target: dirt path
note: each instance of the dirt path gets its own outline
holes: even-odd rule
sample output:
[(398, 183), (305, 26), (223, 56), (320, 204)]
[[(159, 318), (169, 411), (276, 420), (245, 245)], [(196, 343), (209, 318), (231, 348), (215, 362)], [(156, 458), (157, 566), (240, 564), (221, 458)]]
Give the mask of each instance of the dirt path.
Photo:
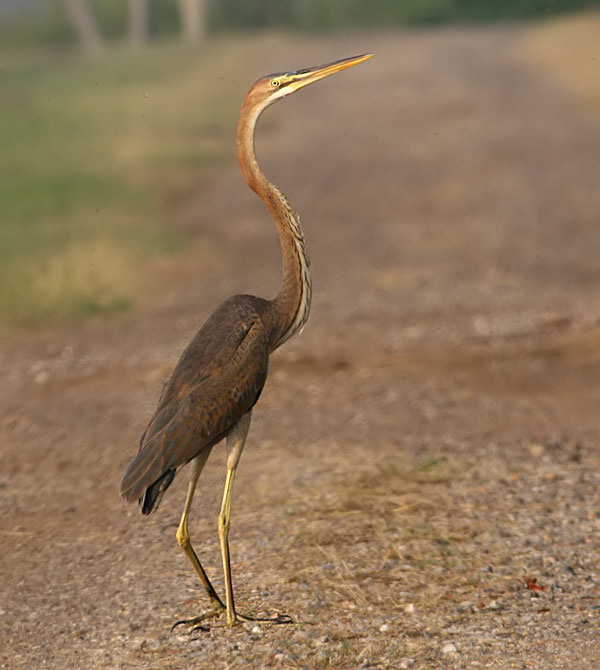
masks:
[[(307, 330), (276, 356), (241, 465), (232, 521), (233, 572), (241, 611), (284, 611), (298, 619), (295, 626), (246, 625), (230, 630), (216, 622), (208, 633), (169, 635), (174, 620), (197, 613), (205, 599), (173, 537), (185, 494), (185, 476), (175, 481), (157, 514), (146, 520), (118, 500), (118, 483), (169, 370), (191, 333), (220, 299), (238, 290), (270, 295), (276, 287), (277, 244), (267, 219), (232, 165), (180, 212), (196, 228), (197, 250), (179, 265), (182, 283), (152, 311), (76, 329), (37, 333), (1, 351), (0, 484), (1, 595), (0, 666), (7, 668), (229, 668), (248, 663), (257, 668), (596, 668), (600, 662), (599, 453), (600, 441), (599, 120), (579, 110), (563, 91), (518, 61), (521, 31), (502, 29), (290, 42), (286, 52), (265, 56), (264, 72), (282, 67), (274, 62), (307, 65), (370, 49), (378, 55), (366, 65), (275, 107), (261, 126), (258, 152), (302, 215), (313, 264), (316, 301)], [(192, 539), (221, 588), (216, 522), (225, 461), (219, 448), (203, 475), (193, 514)]]

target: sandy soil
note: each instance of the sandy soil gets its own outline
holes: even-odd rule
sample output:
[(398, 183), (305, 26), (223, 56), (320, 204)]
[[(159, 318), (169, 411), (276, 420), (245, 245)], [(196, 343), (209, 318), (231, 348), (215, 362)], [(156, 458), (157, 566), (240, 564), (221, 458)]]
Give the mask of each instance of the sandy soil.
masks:
[[(244, 624), (230, 630), (217, 620), (207, 632), (168, 632), (173, 621), (200, 612), (206, 599), (173, 537), (185, 496), (185, 471), (173, 484), (156, 515), (145, 519), (118, 498), (118, 484), (170, 369), (191, 334), (221, 299), (238, 290), (271, 296), (277, 287), (278, 249), (272, 226), (232, 164), (174, 207), (174, 217), (195, 239), (193, 251), (175, 264), (172, 284), (143, 312), (76, 328), (39, 332), (6, 342), (0, 354), (0, 509), (0, 666), (4, 668), (232, 668), (247, 663), (256, 668), (596, 668), (600, 662), (600, 468), (600, 233), (600, 120), (575, 102), (557, 83), (519, 58), (524, 29), (493, 29), (293, 41), (265, 57), (252, 74), (316, 63), (372, 49), (378, 55), (368, 63), (271, 109), (260, 130), (259, 154), (302, 215), (314, 269), (314, 309), (306, 331), (274, 357), (270, 379), (257, 409), (237, 480), (231, 535), (237, 603), (241, 612), (286, 612), (296, 619), (295, 625)], [(216, 522), (224, 474), (224, 449), (218, 448), (203, 474), (192, 517), (191, 536), (214, 582), (222, 589)]]

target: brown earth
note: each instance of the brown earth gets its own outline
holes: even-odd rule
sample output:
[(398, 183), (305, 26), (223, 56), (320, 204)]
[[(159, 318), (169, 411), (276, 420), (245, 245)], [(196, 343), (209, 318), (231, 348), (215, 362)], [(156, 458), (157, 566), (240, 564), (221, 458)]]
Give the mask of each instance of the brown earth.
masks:
[[(172, 282), (149, 309), (121, 318), (7, 339), (1, 352), (0, 494), (1, 526), (0, 666), (4, 668), (232, 668), (247, 663), (256, 668), (597, 668), (600, 662), (600, 455), (600, 120), (549, 76), (520, 57), (528, 30), (503, 28), (293, 40), (265, 52), (264, 62), (245, 64), (249, 76), (373, 50), (375, 59), (270, 109), (260, 129), (258, 150), (267, 168), (301, 212), (313, 264), (315, 292), (312, 316), (304, 333), (278, 352), (254, 420), (236, 483), (231, 536), (234, 580), (240, 612), (290, 613), (295, 625), (244, 624), (229, 630), (218, 620), (205, 632), (168, 631), (175, 620), (199, 613), (206, 599), (174, 537), (185, 494), (185, 470), (171, 487), (158, 513), (147, 519), (120, 501), (117, 487), (169, 370), (195, 329), (222, 298), (240, 290), (271, 296), (277, 287), (278, 248), (272, 225), (232, 164), (173, 207), (175, 218), (188, 224), (194, 249), (174, 265)], [(224, 474), (224, 449), (217, 449), (203, 474), (192, 515), (191, 535), (210, 575), (222, 590), (216, 523)]]

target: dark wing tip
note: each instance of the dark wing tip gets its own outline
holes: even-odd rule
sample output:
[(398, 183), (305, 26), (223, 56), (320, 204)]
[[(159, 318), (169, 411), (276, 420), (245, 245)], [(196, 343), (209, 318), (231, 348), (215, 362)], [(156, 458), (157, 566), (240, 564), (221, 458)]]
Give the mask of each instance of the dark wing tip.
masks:
[(158, 508), (163, 495), (172, 482), (176, 473), (176, 469), (172, 469), (165, 472), (160, 478), (147, 488), (142, 500), (140, 501), (142, 506), (142, 514), (147, 515)]

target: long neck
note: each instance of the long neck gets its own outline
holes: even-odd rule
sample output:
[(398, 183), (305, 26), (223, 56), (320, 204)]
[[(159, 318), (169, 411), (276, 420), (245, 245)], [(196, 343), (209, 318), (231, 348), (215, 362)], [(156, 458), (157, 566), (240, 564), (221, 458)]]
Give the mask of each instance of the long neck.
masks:
[(254, 146), (254, 132), (257, 120), (264, 108), (255, 105), (247, 98), (241, 111), (237, 137), (238, 159), (244, 178), (248, 185), (265, 203), (271, 213), (279, 233), (282, 257), (282, 280), (281, 287), (276, 297), (269, 302), (271, 327), (271, 351), (277, 348), (302, 328), (308, 318), (311, 300), (311, 285), (308, 260), (299, 219), (282, 193), (266, 178), (257, 162)]

